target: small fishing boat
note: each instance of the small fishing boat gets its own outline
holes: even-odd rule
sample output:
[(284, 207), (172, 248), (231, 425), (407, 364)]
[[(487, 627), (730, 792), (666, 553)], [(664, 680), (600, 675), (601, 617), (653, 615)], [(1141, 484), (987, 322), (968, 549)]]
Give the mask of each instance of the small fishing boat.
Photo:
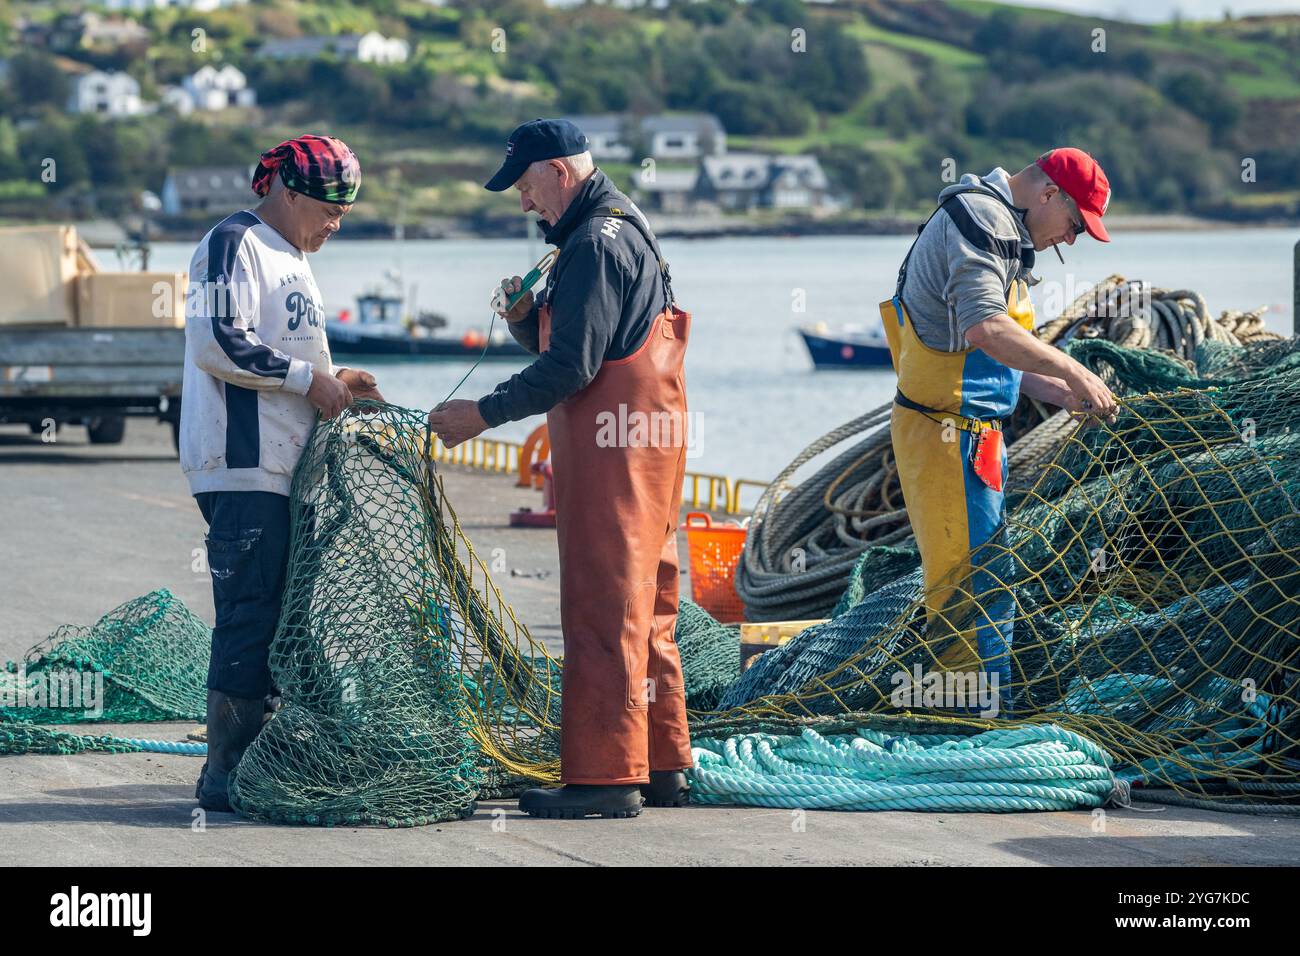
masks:
[(432, 313), (422, 313), (413, 317), (404, 316), (404, 296), (372, 290), (357, 297), (357, 310), (355, 316), (345, 311), (326, 323), (327, 336), (332, 353), (339, 355), (402, 356), (515, 360), (526, 358), (528, 354), (504, 329), (495, 329), (490, 336), (479, 330), (470, 330), (459, 336), (445, 332), (446, 318)]
[(816, 368), (878, 368), (891, 366), (891, 357), (883, 329), (878, 324), (874, 326), (858, 325), (844, 325), (832, 329), (824, 321), (814, 325), (802, 326), (797, 329)]

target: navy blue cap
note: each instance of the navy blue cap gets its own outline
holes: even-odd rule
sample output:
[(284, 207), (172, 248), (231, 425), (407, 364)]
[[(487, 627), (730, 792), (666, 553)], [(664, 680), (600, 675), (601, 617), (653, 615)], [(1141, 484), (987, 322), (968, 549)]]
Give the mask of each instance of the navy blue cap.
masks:
[(533, 162), (579, 154), (589, 150), (589, 143), (585, 134), (569, 120), (540, 118), (518, 126), (512, 133), (506, 145), (506, 159), (500, 168), (485, 185), (486, 190), (499, 192), (509, 189)]

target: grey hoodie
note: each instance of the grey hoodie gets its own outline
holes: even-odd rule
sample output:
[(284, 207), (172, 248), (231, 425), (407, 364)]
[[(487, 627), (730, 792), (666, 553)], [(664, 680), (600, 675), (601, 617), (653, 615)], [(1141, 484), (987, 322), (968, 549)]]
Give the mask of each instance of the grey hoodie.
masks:
[(967, 174), (939, 194), (940, 212), (928, 221), (912, 249), (902, 292), (903, 303), (923, 344), (941, 351), (957, 351), (970, 347), (964, 336), (971, 327), (1006, 310), (1007, 295), (1012, 281), (1022, 278), (1032, 285), (1039, 281), (1029, 273), (1034, 261), (1033, 243), (1023, 221), (1024, 210), (1013, 211), (993, 196), (976, 192), (960, 192), (961, 187), (974, 185), (998, 191), (1010, 204), (1011, 198), (1008, 173), (999, 166), (983, 177)]

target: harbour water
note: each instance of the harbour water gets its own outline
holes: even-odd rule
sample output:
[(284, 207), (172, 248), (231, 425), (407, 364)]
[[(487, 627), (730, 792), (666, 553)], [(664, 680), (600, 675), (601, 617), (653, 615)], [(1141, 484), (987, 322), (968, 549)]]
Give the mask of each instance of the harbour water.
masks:
[[(891, 370), (815, 372), (793, 328), (820, 320), (832, 325), (878, 321), (877, 302), (889, 296), (910, 237), (735, 238), (664, 241), (678, 298), (694, 317), (686, 374), (694, 430), (689, 469), (763, 480), (773, 478), (809, 441), (891, 398), (894, 380)], [(1267, 327), (1290, 335), (1292, 327), (1292, 256), (1299, 233), (1284, 229), (1116, 232), (1108, 246), (1085, 239), (1062, 249), (1064, 266), (1050, 250), (1039, 255), (1035, 273), (1044, 280), (1033, 293), (1041, 322), (1089, 286), (1115, 272), (1163, 288), (1188, 288), (1203, 294), (1211, 312), (1268, 306)], [(366, 242), (337, 238), (311, 259), (327, 313), (354, 307), (355, 295), (382, 282), (387, 270), (399, 270), (410, 301), (448, 317), (452, 331), (486, 330), (492, 315), (486, 303), (502, 275), (523, 274), (548, 247), (524, 239)], [(472, 364), (462, 361), (352, 359), (375, 372), (388, 400), (426, 410), (446, 397)], [(477, 399), (523, 365), (494, 361), (477, 367), (455, 395)], [(150, 268), (185, 270), (193, 250), (187, 243), (155, 244)], [(496, 433), (518, 441), (542, 419), (505, 425)]]

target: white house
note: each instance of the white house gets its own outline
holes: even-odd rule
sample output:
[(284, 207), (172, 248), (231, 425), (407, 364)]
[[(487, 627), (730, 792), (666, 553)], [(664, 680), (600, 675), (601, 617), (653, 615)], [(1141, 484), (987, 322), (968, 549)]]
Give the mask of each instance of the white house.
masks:
[(649, 155), (657, 159), (668, 160), (697, 160), (705, 156), (714, 156), (726, 154), (726, 132), (716, 117), (710, 114), (683, 114), (646, 117), (640, 124), (640, 132)]
[(244, 107), (256, 105), (256, 91), (248, 87), (245, 75), (233, 65), (227, 64), (219, 68), (207, 64), (184, 80), (181, 87), (169, 87), (163, 93), (163, 102), (175, 108), (178, 113), (187, 114), (196, 109), (208, 111), (222, 110), (228, 107)]
[(626, 161), (633, 158), (633, 147), (627, 142), (631, 138), (626, 129), (626, 123), (623, 117), (615, 114), (604, 115), (574, 115), (566, 118), (580, 129), (587, 137), (591, 154), (595, 161)]
[(77, 113), (89, 113), (113, 117), (122, 117), (135, 115), (148, 111), (141, 99), (139, 83), (127, 73), (92, 71), (75, 79), (68, 107), (69, 111)]
[(633, 176), (634, 188), (638, 195), (638, 203), (654, 211), (676, 214), (689, 212), (693, 205), (698, 177), (698, 169), (655, 169), (653, 177), (643, 170)]
[(701, 162), (695, 192), (698, 199), (715, 203), (724, 209), (735, 211), (747, 211), (757, 208), (798, 209), (824, 209), (833, 207), (836, 201), (830, 194), (830, 184), (817, 158), (811, 155), (779, 155), (732, 153), (724, 156), (706, 156)]
[(336, 36), (315, 36), (267, 40), (257, 53), (260, 58), (278, 60), (313, 59), (328, 53), (332, 53), (342, 59), (380, 64), (405, 63), (409, 56), (409, 45), (406, 40), (398, 38), (387, 38), (373, 31), (365, 34), (348, 34)]
[(161, 104), (171, 108), (178, 114), (183, 116), (192, 113), (195, 108), (194, 99), (188, 91), (182, 87), (176, 86), (165, 86), (161, 92)]
[(587, 135), (593, 157), (598, 161), (626, 161), (639, 156), (652, 157), (657, 160), (694, 162), (706, 156), (723, 155), (726, 151), (726, 134), (720, 122), (712, 114), (653, 115), (639, 120), (614, 114), (571, 116), (567, 117)]
[(383, 64), (405, 63), (409, 56), (409, 45), (406, 40), (399, 38), (387, 38), (376, 32), (372, 31), (362, 35), (341, 35), (334, 46), (340, 56), (364, 62)]

